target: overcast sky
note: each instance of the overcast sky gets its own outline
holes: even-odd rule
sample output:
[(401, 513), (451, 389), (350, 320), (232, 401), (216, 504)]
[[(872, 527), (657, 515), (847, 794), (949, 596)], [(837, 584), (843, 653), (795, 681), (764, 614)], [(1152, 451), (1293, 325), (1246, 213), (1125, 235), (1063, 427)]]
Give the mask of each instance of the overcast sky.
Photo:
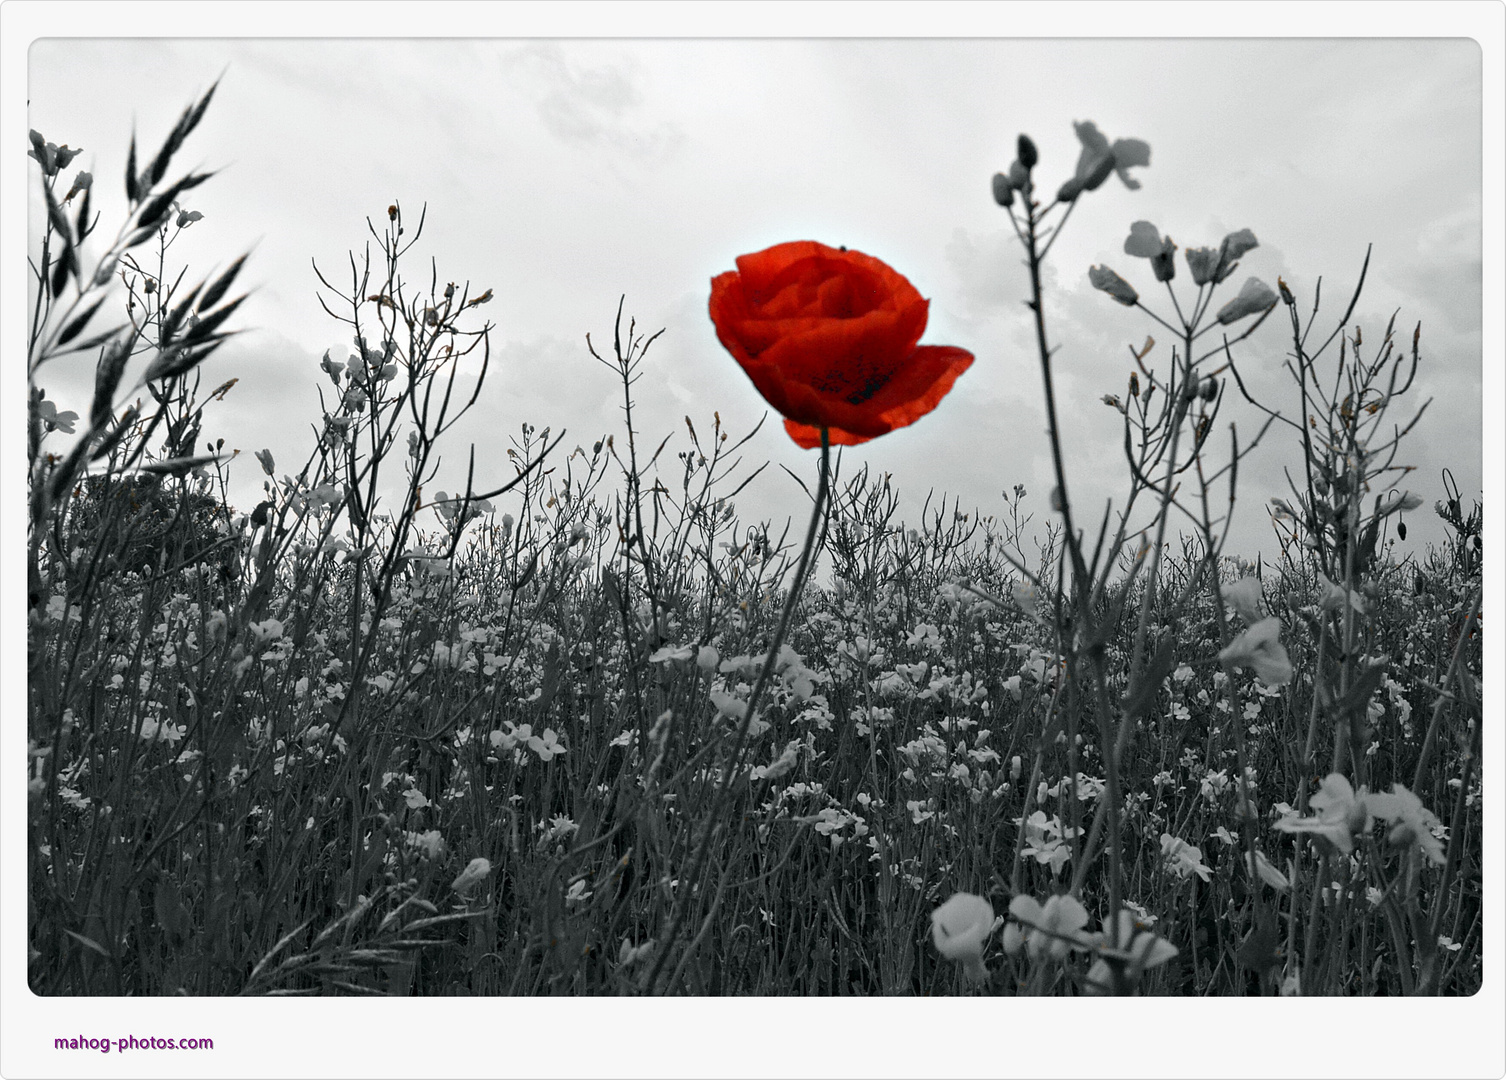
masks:
[[(1501, 479), (1501, 25), (1499, 5), (583, 5), (49, 5), (8, 2), (4, 10), (5, 349), (13, 361), (24, 348), (23, 200), (37, 179), (18, 136), (23, 123), (82, 151), (108, 234), (120, 221), (125, 150), (133, 124), (144, 152), (154, 151), (186, 105), (221, 77), (214, 103), (174, 166), (221, 170), (184, 201), (203, 215), (170, 252), (195, 280), (252, 248), (242, 282), (256, 288), (236, 320), (247, 331), (209, 361), (205, 387), (240, 379), (204, 429), (245, 452), (232, 466), (232, 498), (246, 510), (258, 498), (261, 473), (251, 451), (271, 448), (283, 473), (311, 450), (323, 350), (350, 342), (318, 306), (313, 263), (338, 273), (396, 198), (411, 222), (426, 203), (429, 223), (409, 266), (492, 291), (493, 369), (471, 422), (451, 434), (441, 486), (453, 489), (474, 440), (480, 486), (505, 481), (504, 439), (524, 422), (570, 429), (566, 449), (621, 430), (617, 384), (586, 353), (585, 336), (608, 343), (619, 295), (643, 330), (662, 329), (637, 390), (643, 436), (685, 449), (684, 415), (705, 431), (715, 410), (735, 436), (755, 425), (767, 407), (716, 339), (706, 313), (710, 279), (743, 254), (795, 238), (858, 248), (892, 264), (932, 301), (925, 343), (963, 346), (978, 359), (934, 414), (848, 454), (896, 477), (910, 519), (931, 488), (992, 514), (1017, 482), (1039, 520), (1051, 486), (1039, 371), (1022, 304), (1029, 288), (1006, 216), (990, 199), (990, 176), (1008, 166), (1022, 130), (1040, 145), (1042, 186), (1053, 191), (1077, 162), (1074, 119), (1152, 146), (1137, 192), (1112, 179), (1082, 201), (1052, 253), (1047, 278), (1073, 496), (1084, 522), (1126, 491), (1117, 417), (1100, 398), (1124, 390), (1130, 346), (1158, 337), (1149, 363), (1166, 370), (1168, 335), (1087, 285), (1088, 266), (1107, 262), (1166, 312), (1145, 264), (1121, 251), (1131, 223), (1148, 219), (1185, 249), (1249, 227), (1260, 240), (1232, 281), (1285, 278), (1306, 304), (1323, 276), (1323, 327), (1343, 308), (1369, 243), (1375, 254), (1357, 319), (1373, 343), (1394, 310), (1401, 338), (1421, 320), (1424, 365), (1399, 417), (1434, 399), (1399, 459), (1419, 467), (1408, 483), (1432, 506), (1447, 465), (1469, 499), (1488, 485), (1494, 546)], [(218, 1070), (198, 1062), (178, 1069), (271, 1072), (293, 1047), (329, 1075), (419, 1075), (459, 1056), (469, 1070), (686, 1075), (726, 1072), (891, 1075), (1028, 1073), (1086, 1074), (1094, 1063), (1062, 1043), (1053, 1002), (980, 1000), (803, 1003), (614, 1002), (609, 1009), (541, 1002), (404, 1003), (397, 1039), (372, 1026), (372, 1003), (324, 1001), (292, 1013), (208, 1002), (68, 1002), (66, 1015), (22, 989), (20, 949), (4, 956), (8, 1030), (213, 1034), (228, 1046)], [(1113, 1056), (1108, 1075), (1196, 1076), (1227, 1069), (1226, 1038), (1247, 1030), (1247, 1012), (1195, 1021), (1146, 999), (1084, 1014)], [(1331, 1027), (1298, 1028), (1293, 1049), (1314, 1075), (1402, 1075), (1437, 1071), (1437, 1039), (1330, 1039)], [(1276, 430), (1245, 467), (1231, 551), (1272, 550), (1265, 500), (1286, 493), (1280, 471), (1298, 460), (1291, 436)], [(25, 707), (18, 564), (23, 514), (6, 513), (7, 713)], [(1279, 370), (1289, 344), (1276, 317), (1237, 353), (1255, 391), (1291, 412), (1295, 394)], [(1426, 1003), (1407, 1003), (1406, 1030), (1447, 1030), (1452, 1062), (1459, 1032), (1493, 1032), (1501, 994), (1495, 989), (1423, 1019)], [(805, 496), (774, 466), (737, 499), (744, 520), (801, 515)], [(814, 477), (818, 455), (796, 448), (772, 414), (746, 456)], [(4, 368), (7, 507), (19, 508), (20, 364)], [(85, 411), (94, 360), (80, 356), (44, 373), (41, 383), (62, 407)], [(1184, 39), (1172, 35), (1359, 31), (1394, 39)], [(6, 785), (7, 866), (25, 841), (22, 788)], [(1374, 1021), (1375, 1001), (1331, 1002), (1334, 1028)], [(6, 936), (22, 933), (24, 876), (8, 874)], [(12, 1037), (5, 1060), (56, 1072), (58, 1060)], [(454, 41), (340, 40), (341, 34), (453, 33)], [(1410, 517), (1413, 541), (1442, 538), (1427, 507)], [(214, 38), (213, 34), (327, 34), (323, 40)], [(1491, 407), (1489, 469), (1482, 475), (1482, 405)], [(1224, 416), (1253, 432), (1255, 412), (1232, 401)], [(19, 736), (6, 742), (6, 775), (21, 769)], [(875, 39), (778, 39), (793, 34), (873, 34)], [(1002, 38), (1089, 32), (1130, 39)], [(622, 34), (703, 34), (687, 40), (624, 39)], [(1500, 711), (1497, 683), (1486, 680), (1487, 708)], [(133, 1068), (172, 1071), (160, 1055)]]
[[(1473, 41), (541, 40), (48, 40), (30, 49), (30, 124), (54, 142), (81, 147), (110, 236), (119, 217), (125, 147), (133, 124), (145, 153), (157, 147), (185, 105), (223, 74), (213, 105), (174, 165), (221, 170), (182, 201), (204, 215), (169, 253), (194, 279), (254, 248), (243, 281), (257, 286), (236, 320), (247, 331), (206, 364), (206, 386), (241, 380), (204, 427), (244, 452), (232, 469), (232, 499), (244, 510), (257, 500), (262, 473), (249, 451), (271, 448), (282, 473), (307, 459), (325, 348), (343, 359), (350, 339), (318, 306), (313, 263), (345, 280), (348, 250), (367, 244), (366, 220), (399, 199), (411, 224), (426, 203), (429, 223), (409, 262), (410, 279), (423, 278), (431, 255), (441, 278), (492, 290), (493, 367), (471, 418), (450, 435), (436, 489), (460, 487), (469, 442), (476, 442), (479, 486), (509, 479), (503, 440), (524, 422), (570, 431), (563, 450), (621, 430), (620, 387), (587, 354), (585, 336), (608, 342), (619, 295), (643, 330), (666, 330), (650, 352), (636, 398), (644, 438), (686, 448), (685, 414), (706, 431), (716, 410), (735, 437), (752, 428), (767, 406), (716, 340), (706, 310), (710, 279), (744, 253), (803, 237), (859, 249), (891, 263), (932, 301), (925, 342), (966, 347), (978, 360), (934, 415), (847, 455), (895, 476), (911, 520), (931, 489), (993, 514), (1003, 491), (1024, 483), (1039, 519), (1051, 486), (1039, 368), (1023, 304), (1029, 286), (1006, 214), (990, 198), (990, 175), (1008, 166), (1021, 130), (1038, 142), (1047, 190), (1069, 176), (1079, 152), (1072, 121), (1093, 120), (1109, 137), (1138, 136), (1153, 149), (1138, 192), (1113, 180), (1083, 199), (1051, 255), (1048, 279), (1069, 470), (1081, 522), (1126, 491), (1118, 416), (1101, 398), (1124, 390), (1131, 344), (1161, 339), (1147, 362), (1166, 370), (1170, 335), (1088, 285), (1089, 264), (1110, 264), (1171, 316), (1144, 263), (1121, 250), (1132, 221), (1149, 220), (1183, 246), (1216, 245), (1227, 232), (1250, 227), (1261, 242), (1224, 288), (1230, 298), (1247, 275), (1286, 280), (1306, 303), (1322, 275), (1326, 328), (1342, 308), (1371, 242), (1373, 265), (1356, 317), (1374, 343), (1394, 310), (1404, 339), (1422, 321), (1424, 365), (1401, 413), (1434, 399), (1398, 460), (1419, 467), (1407, 484), (1427, 500), (1412, 520), (1414, 542), (1442, 536), (1431, 509), (1447, 465), (1468, 497), (1481, 491), (1481, 53)], [(1231, 552), (1274, 549), (1264, 502), (1286, 492), (1281, 469), (1297, 460), (1290, 431), (1275, 427), (1245, 469)], [(1290, 344), (1283, 318), (1273, 317), (1237, 354), (1254, 390), (1290, 412), (1295, 392), (1279, 366)], [(743, 519), (799, 517), (803, 495), (774, 467), (738, 499)], [(817, 455), (794, 447), (774, 415), (746, 451), (813, 477)], [(53, 399), (85, 412), (93, 364), (77, 360), (42, 379)], [(1223, 415), (1252, 435), (1258, 414), (1234, 401)]]

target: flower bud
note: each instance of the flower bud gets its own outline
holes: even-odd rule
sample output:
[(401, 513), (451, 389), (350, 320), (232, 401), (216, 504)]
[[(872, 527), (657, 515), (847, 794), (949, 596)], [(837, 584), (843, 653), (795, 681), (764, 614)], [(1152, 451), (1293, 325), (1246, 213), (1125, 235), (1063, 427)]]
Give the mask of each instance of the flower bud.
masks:
[(1008, 174), (1008, 179), (1013, 187), (1025, 192), (1029, 183), (1029, 171), (1023, 163), (1017, 159), (1011, 164)]
[(1278, 288), (1281, 299), (1287, 306), (1291, 306), (1295, 304), (1295, 298), (1282, 278), (1278, 276)]
[(1017, 153), (1020, 161), (1026, 169), (1033, 169), (1038, 162), (1038, 151), (1032, 140), (1026, 134), (1022, 134), (1018, 137), (1017, 146)]
[(1216, 380), (1210, 377), (1203, 382), (1201, 389), (1201, 395), (1203, 400), (1207, 402), (1212, 402), (1217, 397), (1218, 391), (1218, 386)]
[(1002, 207), (1009, 207), (1013, 201), (1013, 188), (1010, 183), (1009, 178), (1002, 173), (996, 173), (993, 178), (992, 183), (993, 198)]
[(1138, 300), (1138, 293), (1131, 285), (1109, 267), (1090, 267), (1089, 273), (1090, 283), (1096, 288), (1109, 294), (1118, 302), (1126, 306), (1134, 306)]

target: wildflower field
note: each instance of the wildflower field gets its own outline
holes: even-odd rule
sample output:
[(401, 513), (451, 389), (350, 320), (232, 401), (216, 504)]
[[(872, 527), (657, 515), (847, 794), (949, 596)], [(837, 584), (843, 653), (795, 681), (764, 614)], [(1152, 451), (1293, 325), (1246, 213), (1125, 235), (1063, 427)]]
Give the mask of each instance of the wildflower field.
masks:
[[(990, 514), (935, 496), (919, 521), (898, 519), (900, 477), (865, 469), (862, 444), (920, 422), (968, 379), (969, 351), (922, 341), (928, 301), (878, 256), (801, 240), (737, 257), (706, 291), (728, 364), (739, 364), (811, 460), (790, 528), (739, 519), (733, 499), (757, 473), (719, 417), (688, 417), (676, 443), (634, 426), (637, 395), (653, 392), (654, 334), (618, 309), (613, 339), (586, 344), (622, 389), (622, 427), (582, 442), (523, 423), (508, 452), (514, 476), (499, 490), (436, 488), (437, 447), (475, 401), (490, 358), (485, 293), (404, 258), (425, 226), (396, 203), (373, 215), (371, 255), (320, 277), (319, 298), (351, 347), (326, 354), (308, 457), (290, 464), (264, 450), (233, 464), (265, 472), (263, 501), (231, 507), (214, 412), (230, 389), (201, 365), (235, 331), (243, 255), (204, 279), (173, 261), (172, 238), (197, 223), (190, 192), (211, 177), (173, 164), (210, 105), (212, 89), (187, 109), (161, 149), (131, 146), (127, 222), (93, 240), (92, 177), (71, 167), (76, 151), (30, 135), (48, 220), (32, 244), (27, 575), (28, 982), (37, 995), (1472, 995), (1482, 986), (1482, 507), (1443, 476), (1447, 498), (1425, 506), (1408, 471), (1408, 436), (1426, 404), (1407, 394), (1427, 352), (1419, 327), (1350, 323), (1362, 283), (1335, 305), (1237, 274), (1250, 229), (1183, 250), (1131, 208), (1151, 147), (1079, 124), (1077, 164), (1044, 161), (1025, 135), (992, 195), (1020, 240), (1056, 479), (1054, 491), (1008, 490)], [(1123, 419), (1123, 496), (1110, 511), (1073, 501), (1061, 455), (1051, 355), (1072, 330), (1046, 318), (1041, 267), (1079, 199), (1125, 199), (1125, 265), (1089, 271), (1137, 344), (1122, 384), (1099, 391)], [(1224, 549), (1243, 459), (1276, 450), (1300, 455), (1289, 496), (1242, 510), (1270, 517), (1280, 555), (1251, 561)], [(1240, 343), (1254, 333), (1286, 336), (1290, 394), (1257, 401), (1240, 380)], [(43, 389), (55, 364), (96, 369), (88, 416), (60, 410)], [(1399, 552), (1409, 516), (1441, 516), (1448, 540), (1420, 555)]]

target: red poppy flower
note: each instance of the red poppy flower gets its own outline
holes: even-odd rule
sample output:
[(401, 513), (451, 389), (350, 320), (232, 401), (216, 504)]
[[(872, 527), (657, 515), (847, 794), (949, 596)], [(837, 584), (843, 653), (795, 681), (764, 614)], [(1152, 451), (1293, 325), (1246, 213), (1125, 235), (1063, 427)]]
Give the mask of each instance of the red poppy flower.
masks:
[(820, 428), (826, 427), (833, 445), (855, 445), (910, 424), (935, 408), (974, 359), (972, 354), (959, 348), (917, 345), (927, 323), (929, 302), (901, 275), (882, 262), (861, 252), (831, 248), (813, 241), (795, 241), (737, 258), (737, 270), (714, 277), (708, 309), (718, 336), (766, 400), (784, 416), (786, 430), (797, 444), (808, 449), (821, 445)]

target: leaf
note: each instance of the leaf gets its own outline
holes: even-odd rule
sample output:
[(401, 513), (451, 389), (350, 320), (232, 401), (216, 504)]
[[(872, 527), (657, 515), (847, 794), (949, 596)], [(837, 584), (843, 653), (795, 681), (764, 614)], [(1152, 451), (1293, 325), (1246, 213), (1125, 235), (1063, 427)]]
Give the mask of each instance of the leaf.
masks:
[(136, 164), (136, 145), (135, 134), (133, 130), (129, 147), (125, 176), (126, 194), (130, 203), (134, 205), (139, 200), (140, 190), (139, 192)]
[(1262, 910), (1257, 917), (1256, 924), (1246, 936), (1235, 955), (1239, 966), (1262, 973), (1281, 961), (1276, 951), (1279, 940), (1276, 918), (1273, 913)]
[(305, 930), (314, 920), (310, 917), (280, 939), (257, 963), (248, 977), (247, 981), (241, 992), (243, 994), (249, 991), (263, 971), (277, 953), (287, 946), (291, 941)]
[(56, 198), (50, 186), (43, 185), (44, 194), (50, 222), (54, 230), (71, 246), (72, 242), (72, 230), (71, 225)]
[(1359, 548), (1355, 555), (1355, 568), (1356, 572), (1364, 571), (1374, 560), (1378, 536), (1379, 519), (1372, 519), (1361, 535)]
[(71, 242), (65, 235), (64, 240), (64, 247), (57, 257), (53, 265), (53, 271), (50, 283), (53, 298), (59, 297), (66, 285), (70, 269), (77, 266), (77, 260), (76, 253)]
[(178, 329), (184, 318), (189, 312), (202, 286), (202, 283), (190, 292), (189, 296), (173, 308), (159, 327), (159, 341), (164, 346), (175, 337)]
[(602, 584), (608, 603), (611, 607), (623, 610), (625, 606), (619, 586), (617, 576), (609, 567), (602, 571)]
[(121, 324), (95, 334), (84, 340), (79, 342), (67, 351), (71, 352), (91, 350), (102, 346), (128, 328), (128, 324)]
[(91, 197), (92, 185), (83, 189), (76, 217), (75, 233), (81, 242), (92, 230), (88, 223), (88, 219), (91, 208)]
[(214, 92), (212, 87), (210, 91), (198, 106), (190, 105), (181, 116), (156, 156), (144, 172), (148, 188), (156, 185), (165, 174), (172, 158), (203, 114), (203, 108), (207, 107), (208, 97)]
[(70, 930), (65, 929), (64, 933), (71, 937), (83, 945), (107, 959), (111, 959), (111, 954), (102, 946), (92, 939)]
[(215, 330), (222, 325), (246, 298), (246, 293), (221, 308), (203, 317), (183, 335), (183, 344), (190, 345), (209, 339)]
[(1385, 679), (1386, 671), (1385, 665), (1377, 663), (1362, 671), (1343, 697), (1338, 700), (1333, 707), (1338, 714), (1351, 716), (1363, 715), (1367, 710), (1371, 698)]
[(180, 179), (152, 199), (141, 211), (138, 220), (140, 229), (150, 228), (154, 230), (170, 215), (173, 203), (179, 194), (198, 186), (213, 176), (212, 173), (191, 174)]
[(1132, 720), (1139, 718), (1147, 713), (1159, 694), (1164, 680), (1170, 672), (1175, 661), (1174, 637), (1168, 634), (1161, 642), (1155, 654), (1125, 702), (1124, 711), (1126, 718)]
[(128, 249), (138, 246), (149, 239), (155, 234), (158, 227), (156, 223), (140, 226), (130, 234), (123, 245), (123, 249)]
[(563, 666), (561, 662), (558, 642), (552, 642), (546, 655), (541, 677), (540, 696), (535, 707), (542, 713), (554, 699), (558, 690)]
[(166, 881), (159, 879), (154, 896), (154, 911), (158, 925), (167, 935), (170, 942), (175, 945), (180, 945), (189, 934), (191, 928), (189, 914), (174, 894)]
[(233, 455), (219, 454), (181, 457), (146, 463), (139, 466), (141, 472), (149, 474), (166, 474), (180, 477), (201, 466), (228, 459)]
[(219, 302), (235, 279), (248, 256), (244, 254), (235, 260), (219, 278), (206, 289), (198, 304), (197, 310), (201, 313), (211, 308)]
[(193, 109), (192, 114), (188, 119), (183, 131), (184, 138), (195, 129), (201, 120), (217, 88), (219, 80), (218, 78), (211, 86)]
[(50, 486), (48, 492), (48, 498), (53, 505), (58, 504), (73, 485), (82, 465), (84, 456), (88, 451), (90, 444), (90, 438), (82, 438), (76, 441), (63, 461), (55, 466), (50, 478)]
[(200, 328), (196, 328), (181, 341), (167, 346), (150, 364), (141, 379), (147, 383), (176, 378), (185, 374), (201, 363), (234, 333), (226, 333), (204, 338), (197, 337), (196, 331)]
[(132, 428), (139, 414), (138, 409), (134, 406), (125, 412), (115, 427), (111, 429), (105, 437), (89, 456), (90, 461), (98, 461), (112, 453), (125, 436)]
[(62, 345), (72, 340), (81, 333), (108, 296), (102, 295), (95, 303), (75, 318), (63, 328), (58, 337), (57, 344)]

